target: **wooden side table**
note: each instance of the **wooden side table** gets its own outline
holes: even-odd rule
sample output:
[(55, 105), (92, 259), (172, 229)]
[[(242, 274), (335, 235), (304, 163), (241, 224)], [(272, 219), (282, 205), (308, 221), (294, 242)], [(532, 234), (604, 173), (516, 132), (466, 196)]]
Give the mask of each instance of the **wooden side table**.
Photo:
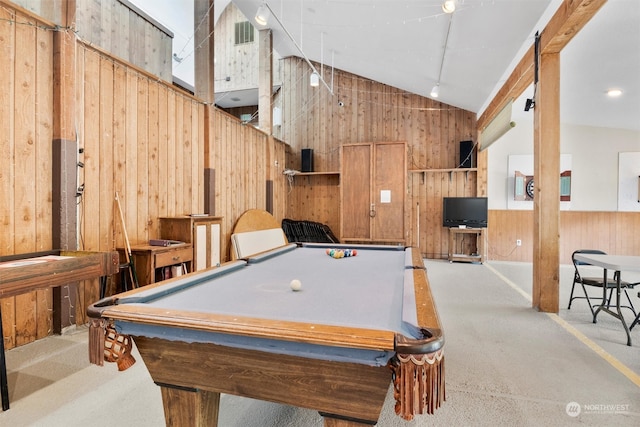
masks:
[[(139, 286), (144, 286), (159, 281), (164, 280), (164, 268), (185, 263), (188, 272), (192, 271), (191, 267), (193, 256), (192, 244), (177, 244), (166, 247), (146, 245), (137, 245), (131, 246), (132, 257), (135, 268)], [(121, 263), (126, 263), (125, 249), (118, 247)]]
[[(451, 262), (455, 261), (470, 262), (477, 262), (484, 263), (486, 255), (485, 250), (486, 245), (485, 242), (486, 236), (484, 228), (464, 228), (450, 227), (449, 231), (448, 260)], [(456, 237), (459, 235), (465, 235), (467, 234), (473, 234), (476, 238), (476, 253), (467, 254), (455, 253), (455, 249)]]

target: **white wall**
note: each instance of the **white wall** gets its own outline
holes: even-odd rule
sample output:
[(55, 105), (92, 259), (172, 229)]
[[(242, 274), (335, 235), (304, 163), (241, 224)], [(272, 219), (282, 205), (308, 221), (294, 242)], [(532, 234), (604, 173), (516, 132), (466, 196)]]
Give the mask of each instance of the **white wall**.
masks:
[[(640, 132), (634, 131), (563, 124), (561, 128), (561, 154), (571, 154), (572, 183), (570, 211), (616, 211), (618, 207), (618, 161), (620, 152), (640, 152)], [(514, 154), (533, 154), (533, 112), (530, 113), (531, 120), (524, 118), (516, 119), (516, 126), (488, 148), (488, 185), (489, 209), (507, 209), (507, 197), (514, 197), (508, 190), (508, 180), (512, 180), (514, 176), (508, 176), (508, 156)]]

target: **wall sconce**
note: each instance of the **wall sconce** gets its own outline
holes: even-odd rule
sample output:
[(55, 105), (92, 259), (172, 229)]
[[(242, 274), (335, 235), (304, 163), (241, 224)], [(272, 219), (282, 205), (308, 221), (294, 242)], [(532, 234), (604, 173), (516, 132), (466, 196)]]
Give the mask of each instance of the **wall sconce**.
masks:
[(310, 76), (310, 86), (314, 87), (318, 87), (319, 85), (319, 75), (318, 73), (314, 71)]

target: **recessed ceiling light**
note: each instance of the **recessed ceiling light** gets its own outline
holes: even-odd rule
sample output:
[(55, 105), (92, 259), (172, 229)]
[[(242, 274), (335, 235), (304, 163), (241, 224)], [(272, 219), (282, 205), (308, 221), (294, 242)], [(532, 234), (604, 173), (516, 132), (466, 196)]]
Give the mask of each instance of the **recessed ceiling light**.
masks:
[(607, 91), (607, 95), (610, 97), (617, 97), (621, 95), (622, 94), (622, 90), (618, 89), (610, 89)]

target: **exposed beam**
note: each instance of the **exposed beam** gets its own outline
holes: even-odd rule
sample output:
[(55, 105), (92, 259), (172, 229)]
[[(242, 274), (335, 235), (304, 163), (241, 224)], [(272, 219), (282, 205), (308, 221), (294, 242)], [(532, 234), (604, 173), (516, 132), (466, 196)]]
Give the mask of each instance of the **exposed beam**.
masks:
[[(587, 23), (608, 0), (565, 0), (555, 13), (540, 35), (540, 53), (553, 53), (560, 52), (569, 42)], [(478, 119), (477, 128), (479, 132), (485, 128), (510, 100), (518, 98), (534, 81), (534, 48), (533, 44), (523, 56), (505, 83), (495, 96), (489, 105)]]
[(608, 0), (565, 0), (551, 19), (541, 34), (541, 53), (559, 53), (569, 43), (600, 9)]
[(534, 46), (532, 45), (523, 56), (505, 83), (499, 90), (489, 105), (478, 119), (477, 128), (479, 132), (485, 128), (508, 103), (508, 102), (517, 98), (533, 83), (534, 77)]

